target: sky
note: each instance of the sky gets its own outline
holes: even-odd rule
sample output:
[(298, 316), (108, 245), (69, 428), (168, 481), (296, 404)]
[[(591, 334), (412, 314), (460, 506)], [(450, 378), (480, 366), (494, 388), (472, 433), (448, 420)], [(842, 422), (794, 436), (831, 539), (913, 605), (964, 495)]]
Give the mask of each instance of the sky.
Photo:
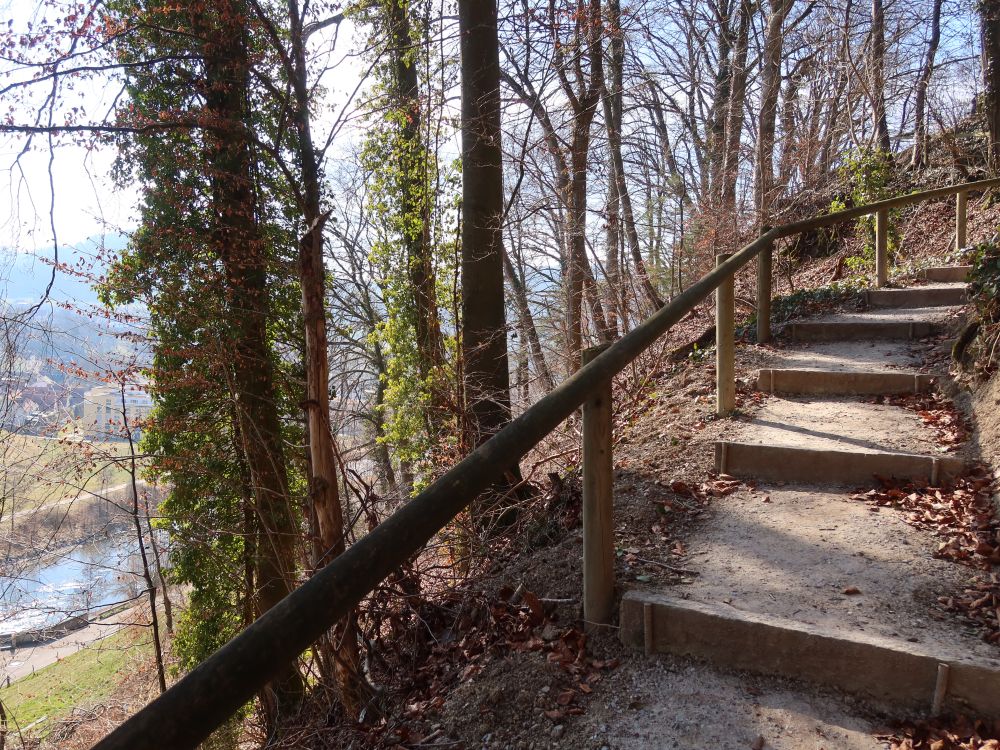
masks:
[(88, 152), (80, 146), (64, 145), (55, 147), (51, 160), (51, 190), (49, 173), (50, 157), (47, 146), (41, 141), (37, 149), (23, 155), (18, 153), (18, 144), (7, 141), (0, 150), (0, 180), (5, 200), (0, 202), (0, 246), (22, 252), (51, 251), (55, 240), (61, 245), (73, 245), (107, 232), (113, 234), (133, 227), (137, 195), (135, 189), (115, 188), (109, 176), (114, 158), (114, 151), (108, 147)]
[[(0, 267), (15, 265), (21, 268), (29, 265), (23, 256), (14, 263), (11, 254), (52, 259), (56, 246), (65, 249), (59, 260), (68, 260), (73, 254), (73, 246), (89, 247), (87, 240), (109, 233), (113, 235), (133, 226), (137, 195), (134, 189), (120, 189), (113, 185), (110, 174), (115, 154), (112, 148), (89, 149), (60, 138), (51, 151), (46, 138), (37, 135), (29, 145), (23, 136), (0, 136)], [(68, 104), (84, 104), (89, 114), (108, 110), (118, 88), (112, 81), (78, 81), (66, 96)], [(0, 0), (0, 17), (9, 21), (13, 30), (21, 31), (32, 21), (37, 24), (42, 16), (56, 14), (66, 2), (59, 0), (44, 9), (37, 0)], [(30, 72), (6, 63), (0, 70), (0, 87), (31, 76)], [(17, 105), (19, 121), (31, 121), (30, 108), (38, 99), (22, 102), (14, 91), (5, 98)], [(39, 275), (47, 277), (51, 267), (39, 263)]]
[[(94, 248), (105, 240), (113, 247), (122, 247), (121, 237), (136, 227), (139, 193), (133, 186), (116, 186), (110, 177), (116, 154), (113, 146), (88, 148), (64, 138), (57, 140), (53, 150), (44, 136), (36, 136), (26, 152), (24, 136), (0, 136), (0, 278), (8, 279), (6, 300), (17, 298), (32, 286), (25, 281), (35, 277), (40, 292), (51, 273), (51, 262), (58, 247), (60, 262), (72, 261), (79, 255), (91, 255)], [(325, 137), (326, 126), (346, 100), (363, 71), (362, 62), (356, 58), (343, 59), (343, 51), (353, 47), (356, 34), (352, 22), (343, 23), (334, 53), (323, 59), (332, 60), (339, 66), (325, 81), (329, 110), (320, 111), (316, 131)], [(80, 104), (94, 121), (111, 108), (120, 91), (120, 81), (93, 79), (74, 83), (73, 90), (66, 94), (68, 105)], [(17, 31), (40, 21), (39, 0), (0, 0), (0, 19), (9, 19)], [(333, 26), (315, 35), (310, 44), (316, 54), (330, 49), (337, 30)], [(0, 68), (0, 90), (11, 81), (27, 79), (32, 73), (6, 64)], [(30, 121), (30, 104), (19, 104), (18, 121)], [(65, 0), (55, 0), (56, 8), (66, 4)], [(45, 86), (37, 87), (40, 95), (47, 93)], [(50, 17), (56, 11), (44, 10)]]

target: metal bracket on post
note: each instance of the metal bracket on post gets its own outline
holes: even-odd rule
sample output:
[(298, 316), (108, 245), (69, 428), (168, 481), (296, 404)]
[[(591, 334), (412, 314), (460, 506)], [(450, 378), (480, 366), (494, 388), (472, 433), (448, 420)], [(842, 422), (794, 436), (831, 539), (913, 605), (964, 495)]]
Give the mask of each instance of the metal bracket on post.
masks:
[[(772, 288), (773, 242), (764, 246), (758, 255), (757, 262), (757, 340), (758, 344), (763, 344), (771, 341), (771, 332), (770, 321)], [(771, 227), (762, 227), (762, 233), (766, 233)]]
[[(727, 415), (735, 409), (735, 371), (734, 367), (735, 347), (735, 313), (734, 278), (731, 274), (718, 287), (716, 293), (716, 358), (717, 414), (721, 416)], [(716, 266), (720, 265), (730, 258), (732, 254), (718, 254), (716, 258)]]
[(888, 285), (888, 212), (885, 208), (876, 212), (876, 281), (877, 287), (882, 288)]
[[(610, 623), (614, 605), (615, 561), (614, 556), (612, 422), (612, 385), (610, 379), (594, 392), (583, 405), (582, 487), (583, 521), (583, 587), (584, 619), (587, 630), (593, 630), (595, 626)], [(608, 345), (586, 349), (582, 356), (582, 364), (586, 365), (604, 351)]]
[(960, 251), (967, 245), (967, 201), (968, 193), (963, 191), (956, 194), (956, 251)]

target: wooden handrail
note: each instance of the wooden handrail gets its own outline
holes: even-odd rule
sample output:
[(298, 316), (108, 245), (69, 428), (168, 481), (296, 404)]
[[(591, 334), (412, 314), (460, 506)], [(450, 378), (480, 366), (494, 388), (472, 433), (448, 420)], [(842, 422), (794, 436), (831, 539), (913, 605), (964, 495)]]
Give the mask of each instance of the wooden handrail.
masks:
[(1000, 187), (1000, 177), (928, 190), (887, 199), (779, 226), (777, 237), (782, 238), (874, 214), (880, 211), (892, 209), (962, 193), (985, 190), (994, 187)]
[(877, 211), (959, 193), (1000, 186), (999, 178), (912, 194), (770, 229), (728, 258), (542, 398), (319, 572), (97, 744), (94, 750), (141, 750), (159, 748), (194, 748), (346, 614), (396, 568), (413, 555), (481, 493), (503, 479), (505, 472), (683, 317), (778, 238), (870, 214)]

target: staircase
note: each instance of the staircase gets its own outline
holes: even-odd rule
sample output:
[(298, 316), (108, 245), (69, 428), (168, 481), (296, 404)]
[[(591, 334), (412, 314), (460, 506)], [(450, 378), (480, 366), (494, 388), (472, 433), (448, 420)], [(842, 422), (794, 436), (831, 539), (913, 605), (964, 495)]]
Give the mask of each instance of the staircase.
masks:
[(934, 380), (923, 368), (924, 356), (940, 342), (926, 341), (947, 331), (966, 300), (966, 267), (928, 268), (925, 286), (868, 292), (866, 311), (792, 323), (785, 329), (785, 342), (758, 373), (756, 389), (771, 395), (749, 422), (737, 422), (715, 446), (716, 471), (746, 480), (748, 488), (718, 501), (713, 518), (691, 536), (686, 565), (699, 573), (693, 581), (665, 591), (631, 591), (624, 596), (621, 612), (621, 638), (638, 649), (700, 658), (718, 666), (802, 679), (861, 695), (870, 703), (893, 711), (922, 712), (956, 709), (1000, 718), (1000, 651), (947, 616), (935, 617), (936, 593), (961, 586), (969, 571), (931, 556), (937, 541), (905, 524), (895, 511), (874, 513), (869, 505), (850, 499), (852, 489), (876, 486), (875, 476), (938, 485), (965, 472), (964, 458), (944, 453), (913, 412), (870, 397), (928, 392)]

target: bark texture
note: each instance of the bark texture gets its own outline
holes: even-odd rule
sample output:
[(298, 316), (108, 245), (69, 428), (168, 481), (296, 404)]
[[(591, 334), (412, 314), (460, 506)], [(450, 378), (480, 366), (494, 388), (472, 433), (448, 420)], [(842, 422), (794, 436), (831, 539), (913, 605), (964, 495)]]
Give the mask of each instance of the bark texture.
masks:
[[(237, 419), (251, 481), (259, 538), (255, 545), (256, 612), (258, 616), (275, 606), (295, 588), (298, 521), (290, 497), (267, 323), (270, 313), (267, 246), (258, 223), (248, 111), (250, 63), (244, 20), (248, 11), (240, 0), (232, 0), (217, 5), (210, 17), (203, 16), (197, 22), (204, 29), (203, 56), (206, 77), (205, 112), (219, 127), (206, 130), (206, 161), (209, 166), (216, 220), (209, 230), (210, 241), (223, 266), (230, 317)], [(262, 698), (271, 722), (275, 722), (297, 709), (304, 686), (294, 663), (287, 666)]]
[(993, 173), (1000, 172), (1000, 3), (995, 0), (984, 0), (980, 3), (983, 55), (983, 70), (985, 89), (985, 111), (989, 135), (989, 160), (990, 168)]
[(914, 114), (914, 141), (911, 159), (911, 167), (921, 167), (925, 164), (927, 145), (927, 92), (934, 69), (935, 59), (941, 36), (941, 15), (943, 0), (934, 0), (932, 9), (931, 28), (927, 50), (920, 76), (917, 83)]
[(756, 203), (760, 227), (770, 223), (771, 207), (774, 196), (774, 154), (777, 111), (781, 80), (781, 56), (783, 44), (783, 27), (793, 0), (771, 0), (766, 26), (762, 64), (762, 89), (756, 160)]
[(875, 131), (877, 148), (887, 154), (891, 154), (891, 145), (887, 121), (885, 98), (885, 21), (883, 0), (872, 0), (872, 15), (870, 65), (871, 74), (870, 78), (873, 120)]
[(459, 3), (462, 73), (462, 146), (463, 195), (461, 274), (462, 278), (462, 349), (465, 373), (466, 405), (471, 445), (477, 445), (494, 434), (510, 420), (510, 399), (503, 273), (502, 217), (503, 213), (502, 160), (500, 129), (500, 76), (497, 28), (497, 6), (495, 0), (463, 0)]

